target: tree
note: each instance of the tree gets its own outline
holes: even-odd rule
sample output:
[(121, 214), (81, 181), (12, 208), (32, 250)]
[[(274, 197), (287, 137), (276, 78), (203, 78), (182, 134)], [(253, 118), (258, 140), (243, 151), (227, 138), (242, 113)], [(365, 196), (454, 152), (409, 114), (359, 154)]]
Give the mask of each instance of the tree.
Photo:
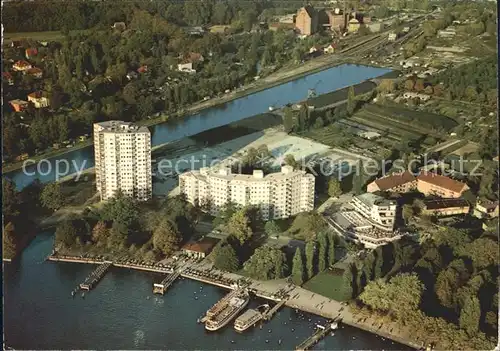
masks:
[(244, 244), (252, 237), (253, 233), (252, 229), (250, 226), (250, 220), (248, 217), (245, 209), (241, 209), (232, 215), (228, 222), (227, 227), (229, 234), (234, 236), (242, 245)]
[(168, 219), (163, 219), (159, 224), (153, 233), (153, 244), (154, 248), (166, 255), (168, 255), (177, 250), (182, 239), (181, 235), (178, 233), (177, 229), (173, 223)]
[(296, 169), (299, 167), (299, 163), (296, 161), (294, 156), (292, 155), (294, 154), (286, 154), (284, 160), (285, 164), (291, 166), (295, 169)]
[(478, 333), (479, 329), (479, 324), (481, 315), (481, 311), (479, 299), (475, 296), (470, 296), (465, 302), (465, 304), (460, 313), (459, 323), (460, 327), (466, 331), (468, 335), (472, 337)]
[(298, 130), (300, 131), (304, 131), (308, 129), (310, 116), (309, 107), (304, 103), (302, 104), (301, 104), (298, 116)]
[(415, 83), (412, 79), (407, 79), (409, 80), (406, 80), (404, 84), (405, 90), (410, 91), (412, 91), (414, 89)]
[(355, 95), (354, 88), (353, 86), (350, 86), (348, 90), (347, 109), (347, 113), (351, 116), (354, 112), (356, 108), (356, 104), (357, 104)]
[(356, 171), (354, 175), (353, 174), (353, 179), (352, 188), (355, 195), (359, 195), (363, 192), (364, 178), (364, 169), (363, 162), (361, 159), (358, 164), (358, 167), (356, 167)]
[(293, 258), (292, 273), (292, 282), (297, 285), (301, 285), (304, 281), (304, 266), (301, 252), (299, 248), (297, 248), (295, 254)]
[(240, 267), (240, 263), (235, 250), (228, 242), (224, 242), (214, 248), (214, 252), (212, 254), (214, 258), (213, 260), (215, 268), (225, 271), (230, 272), (236, 272)]
[(103, 221), (98, 221), (94, 227), (92, 231), (92, 241), (95, 243), (102, 241), (107, 239), (108, 231), (106, 223)]
[(395, 81), (391, 79), (382, 79), (380, 83), (378, 88), (381, 92), (386, 93), (391, 93), (395, 90), (396, 86)]
[(328, 242), (328, 266), (332, 267), (331, 266), (335, 263), (335, 238), (333, 233), (332, 232), (328, 232), (327, 236)]
[(409, 204), (404, 204), (402, 210), (402, 216), (406, 224), (408, 224), (410, 219), (413, 217), (414, 212), (413, 207)]
[(472, 242), (465, 245), (457, 250), (457, 251), (465, 256), (470, 257), (472, 260), (474, 268), (477, 270), (491, 266), (497, 266), (499, 258), (498, 255), (498, 243), (491, 239), (486, 237), (482, 237), (477, 239)]
[(456, 298), (456, 292), (459, 284), (458, 279), (459, 281), (458, 273), (453, 269), (448, 268), (440, 272), (436, 279), (435, 290), (436, 295), (442, 305), (449, 308), (454, 307)]
[(252, 278), (260, 280), (279, 279), (284, 277), (287, 269), (285, 255), (281, 250), (267, 246), (263, 246), (256, 249), (254, 253), (244, 265), (244, 269)]
[(16, 216), (19, 212), (19, 206), (21, 202), (20, 196), (16, 189), (14, 182), (3, 176), (2, 183), (2, 211), (5, 217), (9, 219), (14, 216)]
[(283, 121), (285, 132), (288, 133), (292, 132), (294, 129), (295, 124), (294, 119), (294, 115), (293, 111), (290, 107), (286, 106), (284, 109), (283, 114)]
[(270, 221), (266, 222), (264, 229), (267, 235), (269, 236), (278, 235), (280, 232), (281, 234), (281, 229), (275, 221)]
[(40, 196), (40, 200), (42, 205), (47, 208), (54, 211), (62, 207), (65, 203), (65, 199), (61, 189), (60, 183), (54, 182), (46, 185), (43, 189)]
[(305, 251), (306, 259), (307, 279), (311, 279), (314, 275), (314, 269), (315, 249), (315, 243), (312, 241), (310, 241), (306, 243)]
[(355, 278), (357, 275), (356, 268), (355, 264), (352, 263), (344, 270), (342, 280), (342, 288), (343, 296), (345, 300), (349, 300), (353, 298), (356, 294), (355, 295), (356, 292), (354, 288), (355, 282)]
[(424, 289), (424, 286), (415, 273), (403, 273), (393, 277), (388, 283), (381, 279), (376, 280), (368, 283), (359, 297), (362, 302), (374, 309), (385, 311), (389, 311), (395, 315), (398, 320), (404, 319), (407, 314), (418, 309)]
[(314, 127), (315, 129), (319, 129), (323, 127), (324, 126), (324, 122), (322, 118), (321, 117), (317, 117), (314, 123)]
[(327, 265), (327, 247), (328, 245), (326, 235), (323, 231), (317, 235), (319, 247), (318, 258), (318, 272), (321, 272), (325, 270)]
[(131, 197), (123, 195), (124, 194), (120, 193), (113, 198), (108, 201), (103, 207), (101, 211), (101, 216), (103, 220), (109, 220), (120, 224), (126, 227), (131, 227), (136, 224), (139, 217), (139, 213), (138, 204), (136, 200)]
[(75, 243), (75, 240), (78, 236), (78, 232), (74, 222), (69, 220), (67, 220), (60, 223), (57, 227), (55, 233), (55, 242), (60, 245), (64, 247), (69, 247)]
[(3, 256), (6, 258), (10, 258), (14, 257), (17, 251), (17, 241), (15, 235), (15, 228), (12, 222), (8, 222), (3, 228), (3, 246), (2, 248), (3, 252)]
[(340, 182), (336, 179), (332, 178), (329, 180), (328, 187), (328, 195), (335, 198), (340, 196), (342, 194), (342, 190)]

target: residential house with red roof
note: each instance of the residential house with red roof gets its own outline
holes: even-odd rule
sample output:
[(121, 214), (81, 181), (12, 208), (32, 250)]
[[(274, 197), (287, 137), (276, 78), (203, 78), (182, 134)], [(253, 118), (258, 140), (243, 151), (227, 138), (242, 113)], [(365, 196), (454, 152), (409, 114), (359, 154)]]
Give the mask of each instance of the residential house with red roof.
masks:
[(410, 172), (407, 171), (399, 173), (395, 173), (388, 176), (377, 179), (367, 185), (367, 191), (371, 193), (378, 191), (386, 191), (404, 193), (417, 190), (427, 196), (432, 195), (444, 198), (459, 198), (469, 187), (464, 183), (442, 175), (432, 172), (422, 172), (416, 177)]
[(13, 68), (16, 71), (27, 71), (27, 70), (32, 68), (32, 66), (29, 62), (22, 60), (21, 60), (14, 63)]
[(43, 76), (43, 70), (37, 67), (33, 67), (25, 71), (25, 73), (35, 78), (42, 78)]
[(139, 73), (144, 73), (148, 71), (148, 66), (146, 65), (144, 65), (140, 67), (137, 69), (138, 74)]
[(28, 101), (33, 103), (36, 109), (37, 108), (41, 108), (48, 107), (50, 104), (49, 99), (45, 96), (44, 95), (42, 91), (37, 91), (29, 94), (28, 95)]
[(409, 171), (404, 171), (406, 172), (394, 173), (389, 175), (375, 180), (367, 185), (367, 192), (371, 193), (379, 191), (387, 191), (391, 192), (404, 193), (409, 192), (417, 188), (417, 180), (415, 176)]
[(417, 178), (417, 190), (427, 196), (432, 195), (439, 196), (445, 198), (459, 198), (469, 187), (464, 183), (436, 173), (430, 172), (425, 172), (419, 174)]
[(191, 241), (185, 244), (180, 250), (189, 257), (200, 258), (205, 258), (212, 250), (215, 246), (219, 240), (212, 238), (204, 238), (199, 241), (195, 242), (196, 241)]
[(2, 76), (3, 80), (4, 81), (9, 85), (14, 85), (14, 79), (11, 73), (9, 72), (2, 72)]
[(17, 99), (9, 101), (9, 103), (12, 107), (15, 112), (21, 112), (27, 109), (28, 105), (28, 102), (23, 100)]
[(27, 48), (25, 51), (25, 55), (26, 59), (31, 59), (36, 56), (38, 55), (38, 50), (35, 48)]

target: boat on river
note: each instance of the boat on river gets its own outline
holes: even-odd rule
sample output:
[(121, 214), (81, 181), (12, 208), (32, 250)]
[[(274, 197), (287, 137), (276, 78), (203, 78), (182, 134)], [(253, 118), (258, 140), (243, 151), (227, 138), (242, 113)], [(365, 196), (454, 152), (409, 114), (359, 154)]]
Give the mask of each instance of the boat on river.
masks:
[(264, 315), (270, 308), (268, 304), (265, 304), (260, 306), (255, 309), (249, 309), (236, 319), (234, 325), (234, 329), (239, 332), (242, 332), (253, 326), (262, 319)]
[(215, 331), (220, 329), (226, 325), (238, 315), (247, 305), (250, 299), (249, 293), (245, 290), (242, 290), (235, 294), (228, 299), (224, 301), (224, 303), (218, 308), (216, 313), (211, 314), (207, 313), (208, 318), (205, 323), (205, 329), (209, 331)]

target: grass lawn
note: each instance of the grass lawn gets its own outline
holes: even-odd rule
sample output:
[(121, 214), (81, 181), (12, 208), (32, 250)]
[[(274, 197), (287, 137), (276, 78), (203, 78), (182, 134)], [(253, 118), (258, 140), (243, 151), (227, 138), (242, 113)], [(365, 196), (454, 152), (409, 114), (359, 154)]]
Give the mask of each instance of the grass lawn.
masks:
[(338, 275), (329, 270), (324, 270), (326, 271), (321, 272), (305, 283), (302, 287), (313, 292), (332, 299), (339, 301), (344, 301), (342, 290), (342, 275)]

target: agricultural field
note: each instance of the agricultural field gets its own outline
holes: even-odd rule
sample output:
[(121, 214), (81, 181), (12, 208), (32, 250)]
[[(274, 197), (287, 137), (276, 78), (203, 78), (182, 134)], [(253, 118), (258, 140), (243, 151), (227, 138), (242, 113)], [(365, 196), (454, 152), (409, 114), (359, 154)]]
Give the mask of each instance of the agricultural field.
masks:
[(395, 145), (396, 141), (385, 138), (380, 138), (376, 140), (368, 140), (354, 134), (349, 131), (353, 128), (340, 122), (335, 123), (337, 124), (324, 127), (320, 129), (312, 129), (300, 135), (303, 137), (308, 138), (323, 144), (343, 149), (356, 154), (361, 157), (374, 158), (383, 158), (383, 155)]
[(365, 109), (373, 115), (377, 115), (398, 123), (406, 124), (410, 127), (422, 129), (423, 128), (437, 131), (442, 130), (448, 132), (457, 126), (459, 123), (452, 118), (436, 114), (411, 110), (397, 106), (385, 106), (373, 104), (367, 106)]
[(386, 142), (391, 142), (412, 139), (421, 139), (423, 146), (431, 146), (435, 144), (437, 140), (445, 139), (449, 132), (459, 124), (453, 119), (445, 116), (429, 113), (410, 110), (395, 106), (384, 106), (372, 104), (365, 107), (346, 120), (346, 123), (353, 124), (359, 128), (365, 127), (370, 130), (381, 133)]

